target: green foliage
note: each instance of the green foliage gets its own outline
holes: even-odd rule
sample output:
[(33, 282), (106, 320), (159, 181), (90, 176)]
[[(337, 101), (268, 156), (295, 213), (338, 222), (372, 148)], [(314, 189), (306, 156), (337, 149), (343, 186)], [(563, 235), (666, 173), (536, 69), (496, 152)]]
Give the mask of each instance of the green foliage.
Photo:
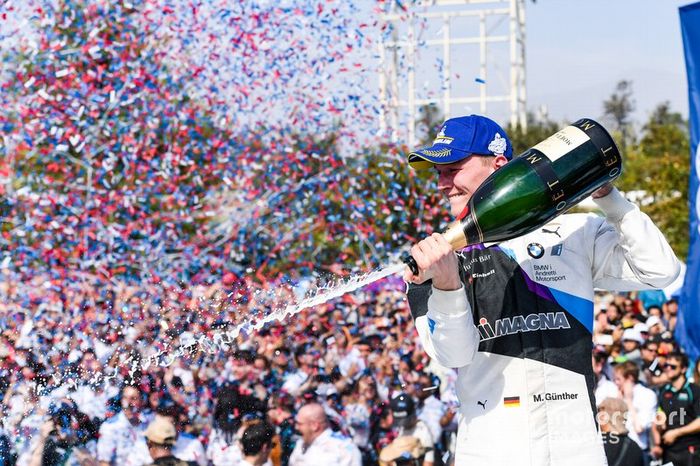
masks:
[[(618, 188), (634, 199), (662, 231), (678, 256), (683, 259), (687, 254), (689, 238), (688, 233), (688, 183), (690, 171), (689, 142), (686, 123), (680, 114), (670, 111), (668, 101), (659, 105), (642, 128), (639, 142), (634, 142), (630, 137), (630, 114), (632, 107), (630, 82), (624, 81), (617, 86), (617, 93), (605, 103), (606, 114), (615, 121), (611, 129), (616, 141), (629, 141), (628, 145), (619, 144), (623, 157), (623, 174), (616, 184)], [(519, 126), (507, 128), (514, 147), (514, 154), (519, 154), (555, 133), (565, 125), (535, 118), (532, 114), (528, 114), (528, 124), (526, 130)], [(579, 207), (571, 211), (582, 211)]]
[(649, 215), (664, 233), (678, 256), (683, 259), (687, 254), (689, 238), (688, 231), (688, 185), (690, 172), (689, 141), (687, 130), (687, 124), (679, 113), (671, 112), (667, 102), (661, 104), (656, 108), (643, 128), (640, 141), (623, 153), (624, 172), (617, 184), (624, 191), (629, 192), (644, 191), (639, 202), (643, 211)]
[(513, 145), (513, 151), (514, 157), (524, 152), (538, 143), (546, 139), (564, 126), (564, 125), (554, 122), (546, 118), (542, 119), (536, 118), (534, 114), (528, 112), (527, 117), (527, 130), (518, 125), (514, 126), (510, 125), (505, 129), (510, 138)]
[(606, 119), (612, 122), (611, 130), (620, 134), (618, 141), (619, 145), (623, 148), (633, 141), (634, 136), (632, 126), (631, 115), (635, 108), (635, 103), (633, 99), (632, 81), (623, 80), (617, 83), (615, 92), (611, 95), (609, 99), (603, 102), (604, 112)]
[[(231, 262), (254, 269), (262, 279), (339, 264), (365, 269), (379, 265), (389, 255), (439, 229), (448, 220), (445, 202), (437, 191), (435, 173), (409, 170), (405, 158), (407, 147), (384, 146), (357, 157), (343, 158), (337, 148), (337, 133), (318, 138), (305, 134), (277, 134), (259, 127), (259, 136), (238, 142), (229, 130), (216, 127), (214, 113), (203, 103), (194, 102), (186, 95), (184, 78), (163, 79), (166, 64), (159, 49), (142, 34), (140, 23), (124, 19), (139, 17), (136, 9), (107, 4), (101, 8), (89, 2), (60, 0), (56, 9), (58, 19), (43, 26), (39, 52), (21, 48), (13, 59), (18, 73), (3, 90), (13, 103), (0, 110), (0, 123), (13, 143), (11, 151), (0, 145), (0, 172), (12, 173), (12, 183), (1, 189), (25, 191), (14, 207), (0, 204), (0, 212), (14, 209), (18, 224), (36, 225), (24, 237), (12, 236), (10, 222), (0, 226), (9, 248), (40, 251), (27, 260), (53, 267), (97, 267), (89, 264), (104, 263), (106, 276), (124, 273), (123, 268), (167, 264), (168, 255), (179, 255), (198, 264), (193, 268), (211, 274), (231, 267)], [(662, 103), (645, 125), (638, 144), (631, 137), (630, 115), (634, 107), (630, 82), (622, 81), (604, 107), (624, 147), (625, 172), (618, 185), (625, 191), (643, 190), (650, 201), (641, 206), (664, 231), (679, 257), (687, 253), (689, 150), (685, 121)], [(517, 156), (565, 125), (528, 114), (527, 128), (507, 128)], [(430, 142), (443, 118), (437, 105), (422, 106), (416, 131), (422, 142)], [(211, 213), (227, 220), (226, 228), (214, 229)], [(154, 257), (158, 241), (163, 242), (162, 254)], [(71, 71), (57, 78), (60, 70)], [(105, 257), (120, 257), (120, 262)]]
[[(316, 158), (300, 155), (300, 164), (292, 164), (286, 175), (286, 187), (268, 201), (269, 207), (256, 209), (245, 227), (249, 231), (256, 231), (256, 241), (249, 243), (245, 256), (248, 263), (258, 274), (268, 276), (284, 275), (292, 276), (299, 270), (305, 273), (315, 269), (323, 269), (333, 264), (344, 264), (345, 267), (364, 270), (380, 266), (398, 251), (435, 231), (448, 220), (446, 210), (435, 185), (435, 177), (409, 169), (405, 159), (406, 147), (384, 146), (358, 157), (341, 158), (332, 140), (320, 139), (313, 141), (306, 136), (296, 135), (302, 142), (293, 148), (301, 154), (317, 154)], [(256, 186), (269, 185), (271, 180), (263, 170), (251, 176)], [(306, 213), (304, 217), (294, 218), (297, 212)], [(270, 165), (276, 165), (274, 160), (266, 160)]]
[(438, 105), (433, 103), (428, 105), (424, 105), (420, 107), (418, 112), (419, 116), (417, 123), (416, 134), (419, 141), (419, 145), (426, 145), (432, 141), (438, 131), (439, 126), (444, 122), (444, 117)]

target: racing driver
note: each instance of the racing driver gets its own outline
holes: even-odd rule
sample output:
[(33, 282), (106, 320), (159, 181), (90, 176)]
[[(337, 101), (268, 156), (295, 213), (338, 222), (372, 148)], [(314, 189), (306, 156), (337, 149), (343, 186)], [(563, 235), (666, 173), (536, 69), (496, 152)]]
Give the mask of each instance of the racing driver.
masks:
[[(471, 246), (456, 253), (441, 234), (433, 234), (412, 247), (411, 252), (420, 272), (415, 276), (407, 267), (403, 277), (409, 282), (407, 297), (421, 341), (428, 355), (442, 365), (458, 369), (457, 391), (461, 412), (455, 456), (456, 465), (559, 466), (597, 466), (606, 464), (604, 449), (596, 424), (591, 360), (594, 288), (622, 291), (664, 288), (678, 276), (681, 267), (668, 243), (652, 221), (608, 183), (592, 194), (604, 217), (591, 214), (566, 214), (525, 235), (496, 244)], [(513, 155), (510, 141), (500, 125), (483, 116), (474, 115), (447, 120), (432, 145), (409, 154), (409, 164), (415, 168), (435, 167), (439, 175), (438, 188), (448, 199), (453, 217), (461, 213), (475, 190), (493, 172), (507, 163)]]

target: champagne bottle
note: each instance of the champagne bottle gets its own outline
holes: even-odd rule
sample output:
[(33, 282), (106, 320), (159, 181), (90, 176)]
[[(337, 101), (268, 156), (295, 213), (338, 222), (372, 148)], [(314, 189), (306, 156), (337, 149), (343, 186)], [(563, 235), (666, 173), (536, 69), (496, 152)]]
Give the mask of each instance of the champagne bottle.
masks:
[[(518, 156), (490, 175), (473, 194), (464, 210), (443, 234), (455, 251), (470, 245), (488, 242), (497, 242), (523, 235), (540, 227), (586, 198), (597, 189), (621, 175), (622, 165), (620, 153), (609, 133), (598, 123), (590, 119), (581, 119), (561, 130)], [(403, 259), (415, 275), (419, 268), (410, 254)]]

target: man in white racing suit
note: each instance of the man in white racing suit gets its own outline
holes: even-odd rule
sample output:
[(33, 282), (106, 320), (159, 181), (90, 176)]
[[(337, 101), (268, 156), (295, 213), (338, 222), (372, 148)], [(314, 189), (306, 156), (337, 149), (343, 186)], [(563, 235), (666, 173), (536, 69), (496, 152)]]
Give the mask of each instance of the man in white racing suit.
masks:
[[(523, 236), (496, 244), (471, 246), (455, 254), (444, 236), (436, 233), (416, 244), (410, 251), (420, 270), (416, 276), (407, 268), (404, 277), (409, 283), (408, 300), (425, 352), (441, 364), (458, 370), (457, 390), (461, 413), (456, 450), (456, 465), (598, 466), (606, 464), (605, 453), (595, 418), (594, 379), (591, 362), (594, 288), (622, 291), (662, 288), (672, 282), (680, 272), (679, 264), (667, 241), (647, 216), (609, 184), (596, 191), (592, 196), (605, 217), (588, 214), (566, 214)], [(488, 118), (474, 115), (447, 120), (432, 146), (412, 152), (408, 162), (415, 167), (433, 166), (439, 173), (438, 188), (449, 199), (452, 215), (458, 217), (479, 185), (512, 157), (511, 144), (501, 127)]]

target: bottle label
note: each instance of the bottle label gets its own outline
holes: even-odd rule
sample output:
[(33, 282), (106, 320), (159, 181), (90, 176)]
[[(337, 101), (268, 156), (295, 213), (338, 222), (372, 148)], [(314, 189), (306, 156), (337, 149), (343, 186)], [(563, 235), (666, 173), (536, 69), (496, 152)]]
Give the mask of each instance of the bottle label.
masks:
[(533, 147), (545, 155), (552, 163), (591, 139), (587, 136), (585, 132), (578, 128), (573, 126), (567, 126), (553, 135)]

